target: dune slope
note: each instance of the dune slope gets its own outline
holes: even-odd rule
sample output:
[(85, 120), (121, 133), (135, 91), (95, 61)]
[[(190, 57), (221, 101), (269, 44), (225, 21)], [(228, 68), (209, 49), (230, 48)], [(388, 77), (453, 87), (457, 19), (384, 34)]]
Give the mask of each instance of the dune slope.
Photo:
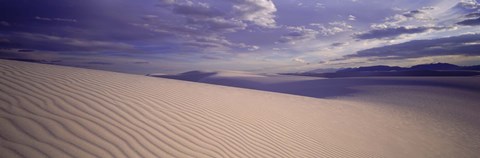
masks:
[(66, 67), (0, 60), (0, 157), (473, 157), (478, 154), (478, 136), (471, 136), (472, 141), (461, 139), (472, 134), (480, 134), (476, 128), (463, 128), (463, 125), (441, 121), (409, 111), (407, 115), (397, 115), (403, 112), (401, 108), (348, 101), (318, 99), (275, 93), (141, 76)]

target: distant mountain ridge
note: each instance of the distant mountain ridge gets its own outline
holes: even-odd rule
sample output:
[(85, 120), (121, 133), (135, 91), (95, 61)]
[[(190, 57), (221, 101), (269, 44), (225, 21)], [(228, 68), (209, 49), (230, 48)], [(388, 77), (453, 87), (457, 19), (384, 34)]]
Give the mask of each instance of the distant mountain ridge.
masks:
[(402, 71), (423, 70), (434, 70), (438, 71), (447, 70), (476, 70), (480, 71), (480, 65), (472, 66), (460, 66), (452, 64), (446, 63), (433, 63), (429, 64), (424, 64), (416, 65), (406, 68), (408, 67), (390, 66), (381, 65), (375, 66), (371, 66), (354, 68), (350, 68), (342, 69), (335, 72), (354, 72), (375, 71)]
[(336, 73), (343, 72), (343, 73), (350, 72), (360, 72), (377, 71), (399, 71), (404, 69), (406, 69), (401, 67), (395, 66), (391, 66), (379, 65), (377, 66), (370, 66), (366, 67), (350, 68), (341, 69), (335, 72), (338, 72)]
[(407, 67), (391, 66), (381, 65), (341, 69), (334, 72), (322, 73), (314, 73), (314, 71), (309, 71), (302, 73), (286, 73), (286, 75), (292, 75), (311, 76), (332, 78), (343, 77), (358, 77), (381, 76), (475, 76), (480, 75), (480, 65), (470, 66), (460, 66), (452, 64), (446, 63), (432, 63), (430, 64), (424, 64)]

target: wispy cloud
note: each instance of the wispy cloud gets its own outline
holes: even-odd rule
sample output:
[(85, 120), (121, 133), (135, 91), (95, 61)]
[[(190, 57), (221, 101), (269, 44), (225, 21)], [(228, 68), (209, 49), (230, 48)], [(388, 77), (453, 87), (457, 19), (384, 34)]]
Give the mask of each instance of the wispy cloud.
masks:
[(125, 43), (105, 41), (97, 41), (78, 39), (63, 37), (42, 34), (22, 33), (14, 33), (8, 36), (2, 38), (8, 38), (8, 43), (2, 45), (3, 48), (17, 48), (38, 50), (53, 51), (88, 51), (92, 52), (105, 51), (120, 51), (129, 52), (134, 51), (134, 46)]
[(326, 24), (314, 23), (309, 24), (319, 30), (319, 33), (324, 36), (330, 36), (335, 35), (339, 33), (350, 31), (353, 29), (353, 26), (344, 21), (333, 21), (335, 22), (330, 22)]
[(401, 27), (387, 28), (375, 29), (362, 33), (357, 34), (354, 36), (358, 39), (376, 39), (389, 38), (393, 38), (406, 34), (412, 34), (423, 33), (432, 30), (441, 30), (448, 29), (448, 27), (423, 27), (425, 26), (417, 27), (405, 27)]
[(3, 26), (7, 26), (5, 27), (11, 26), (10, 23), (9, 23), (5, 21), (0, 21), (0, 25)]
[(67, 22), (71, 22), (75, 23), (78, 21), (75, 19), (59, 18), (52, 18), (42, 17), (36, 16), (35, 18), (36, 20), (47, 21), (52, 21)]
[(346, 55), (345, 58), (356, 58), (360, 57), (365, 58), (371, 58), (396, 59), (403, 59), (424, 57), (433, 56), (457, 55), (468, 56), (480, 56), (480, 52), (477, 50), (480, 50), (480, 34), (466, 34), (468, 35), (463, 35), (451, 37), (435, 39), (425, 40), (416, 40), (403, 43), (368, 49), (360, 51), (354, 54)]

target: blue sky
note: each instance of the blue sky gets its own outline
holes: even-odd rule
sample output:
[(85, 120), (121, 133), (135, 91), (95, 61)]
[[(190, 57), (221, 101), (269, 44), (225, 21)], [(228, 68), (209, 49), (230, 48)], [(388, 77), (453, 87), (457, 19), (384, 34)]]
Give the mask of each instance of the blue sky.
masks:
[(58, 64), (142, 74), (155, 72), (172, 73), (193, 70), (238, 70), (260, 72), (293, 72), (323, 68), (333, 68), (372, 65), (389, 65), (406, 66), (423, 63), (446, 62), (463, 65), (480, 64), (480, 3), (475, 0), (391, 0), (223, 0), (84, 0), (80, 1), (68, 0), (2, 0), (0, 4), (0, 58), (30, 59), (52, 61)]

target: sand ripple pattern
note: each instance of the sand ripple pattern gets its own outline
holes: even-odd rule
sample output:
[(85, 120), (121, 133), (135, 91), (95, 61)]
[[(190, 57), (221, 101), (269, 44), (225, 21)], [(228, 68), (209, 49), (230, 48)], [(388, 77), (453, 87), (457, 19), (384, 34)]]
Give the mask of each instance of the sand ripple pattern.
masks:
[[(370, 113), (361, 113), (366, 110), (346, 103), (274, 93), (211, 85), (92, 70), (0, 60), (0, 157), (30, 157), (34, 158), (49, 157), (56, 157), (60, 158), (77, 157), (87, 158), (92, 157), (130, 157), (263, 157), (384, 157), (391, 150), (400, 158), (403, 150), (408, 153), (412, 150), (424, 148), (392, 143), (396, 136), (375, 140), (376, 134), (396, 131), (392, 128), (373, 128), (387, 123), (369, 120), (378, 120), (383, 111), (374, 116)], [(425, 150), (432, 146), (426, 143)], [(409, 142), (407, 136), (402, 142)]]
[[(265, 101), (261, 101), (275, 96), (271, 94), (267, 95), (249, 94), (249, 91), (233, 91), (229, 88), (208, 86), (169, 80), (147, 78), (147, 77), (81, 69), (7, 61), (1, 61), (0, 70), (0, 121), (1, 129), (0, 136), (2, 157), (285, 157), (356, 156), (362, 153), (350, 153), (341, 148), (327, 145), (312, 139), (291, 127), (288, 118), (274, 113), (268, 114), (270, 108), (274, 106)], [(238, 97), (253, 96), (250, 101)], [(289, 102), (287, 97), (285, 104)], [(337, 152), (325, 152), (329, 150)]]

